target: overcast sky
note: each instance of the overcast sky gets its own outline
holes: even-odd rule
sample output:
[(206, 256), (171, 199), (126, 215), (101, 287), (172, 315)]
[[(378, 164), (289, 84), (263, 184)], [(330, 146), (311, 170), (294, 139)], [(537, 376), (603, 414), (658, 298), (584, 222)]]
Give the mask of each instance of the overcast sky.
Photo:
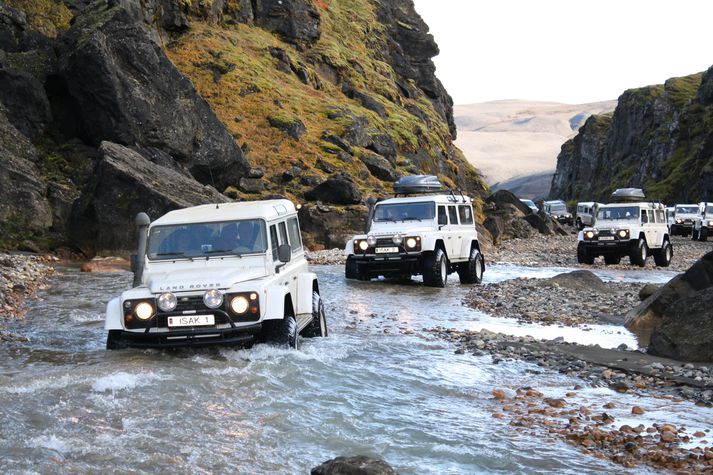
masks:
[(429, 26), (442, 52), (435, 59), (437, 73), (457, 105), (501, 99), (521, 99), (579, 103), (616, 99), (625, 89), (664, 82), (669, 77), (685, 75), (708, 69), (713, 63), (713, 1), (709, 0), (522, 0), (414, 0), (418, 11)]

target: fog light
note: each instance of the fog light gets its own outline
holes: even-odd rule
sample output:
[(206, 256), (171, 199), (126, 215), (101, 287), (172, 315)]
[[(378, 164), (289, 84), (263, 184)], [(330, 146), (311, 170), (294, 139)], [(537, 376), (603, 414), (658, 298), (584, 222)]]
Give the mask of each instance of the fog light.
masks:
[(248, 300), (243, 296), (238, 296), (233, 298), (230, 304), (232, 311), (237, 314), (242, 314), (246, 312), (249, 306)]
[(367, 237), (366, 242), (369, 246), (375, 246), (377, 242), (377, 238), (374, 236), (372, 235)]
[(402, 235), (397, 233), (392, 238), (392, 242), (395, 244), (399, 245), (403, 242), (403, 238)]
[(215, 288), (210, 290), (206, 291), (203, 297), (203, 301), (205, 305), (209, 308), (217, 308), (221, 306), (223, 302), (223, 293)]
[(153, 306), (147, 302), (141, 302), (134, 308), (134, 312), (137, 317), (142, 320), (146, 320), (150, 318), (154, 313)]
[(167, 292), (160, 295), (157, 300), (157, 304), (160, 309), (165, 312), (169, 312), (174, 310), (177, 306), (177, 299), (175, 295), (169, 292)]

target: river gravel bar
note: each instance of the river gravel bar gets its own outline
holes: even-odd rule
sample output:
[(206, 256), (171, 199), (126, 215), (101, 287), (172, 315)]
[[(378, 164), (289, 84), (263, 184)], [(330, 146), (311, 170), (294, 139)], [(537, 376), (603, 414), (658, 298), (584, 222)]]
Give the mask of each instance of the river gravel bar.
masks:
[(14, 254), (0, 254), (0, 340), (6, 340), (13, 337), (1, 328), (3, 321), (14, 319), (23, 318), (26, 310), (24, 304), (27, 299), (33, 297), (38, 289), (43, 289), (46, 277), (54, 273), (54, 268), (47, 264), (54, 262), (56, 258), (45, 256)]

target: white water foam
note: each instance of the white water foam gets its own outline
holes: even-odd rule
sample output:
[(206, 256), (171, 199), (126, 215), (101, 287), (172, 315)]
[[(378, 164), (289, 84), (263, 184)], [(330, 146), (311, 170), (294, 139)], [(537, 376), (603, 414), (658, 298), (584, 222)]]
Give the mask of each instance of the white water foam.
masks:
[(100, 378), (95, 381), (92, 386), (92, 390), (97, 392), (116, 391), (129, 389), (133, 389), (137, 387), (149, 385), (155, 381), (167, 380), (172, 378), (151, 372), (136, 374), (132, 374), (125, 372), (118, 372)]

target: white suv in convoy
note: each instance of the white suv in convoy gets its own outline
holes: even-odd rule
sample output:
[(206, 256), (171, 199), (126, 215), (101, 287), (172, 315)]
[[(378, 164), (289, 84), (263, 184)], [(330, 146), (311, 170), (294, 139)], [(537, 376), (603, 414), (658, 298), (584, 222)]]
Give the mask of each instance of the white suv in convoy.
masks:
[(143, 212), (136, 217), (139, 228), (139, 250), (132, 262), (134, 273), (134, 287), (108, 303), (106, 312), (107, 348), (200, 346), (209, 345), (242, 345), (263, 341), (297, 347), (298, 335), (306, 337), (326, 336), (328, 331), (317, 276), (308, 270), (295, 206), (288, 199), (204, 205), (169, 212), (152, 223)]
[[(461, 283), (481, 283), (485, 265), (478, 239), (471, 199), (460, 193), (443, 191), (435, 176), (418, 176), (403, 177), (393, 185), (398, 197), (384, 200), (372, 205), (369, 214), (366, 233), (355, 236), (347, 242), (345, 252), (347, 259), (345, 270), (345, 278), (365, 280), (380, 276), (410, 279), (412, 275), (423, 275), (424, 284), (434, 287), (445, 287), (449, 273), (458, 272)], [(431, 196), (423, 193), (438, 193)]]
[(705, 242), (709, 236), (713, 236), (713, 203), (703, 202), (699, 204), (700, 213), (694, 221), (692, 231), (692, 239)]
[(567, 210), (566, 203), (561, 200), (554, 200), (552, 201), (544, 201), (543, 206), (543, 211), (550, 216), (555, 220), (562, 224), (566, 224), (573, 225), (573, 218), (571, 213)]
[(681, 235), (685, 237), (691, 234), (694, 222), (699, 216), (699, 206), (695, 204), (676, 204), (674, 212), (674, 217), (670, 232), (672, 236)]
[(603, 256), (606, 264), (619, 264), (622, 257), (628, 256), (632, 265), (643, 267), (648, 256), (652, 253), (656, 266), (668, 267), (673, 255), (673, 249), (670, 241), (664, 206), (657, 203), (641, 202), (639, 203), (617, 203), (602, 205), (598, 208), (595, 227), (589, 227), (579, 232), (578, 238), (577, 257), (579, 263), (593, 264), (596, 257)]
[(576, 213), (576, 225), (578, 230), (582, 230), (586, 226), (594, 226), (596, 214), (598, 208), (602, 204), (594, 202), (581, 202), (577, 204)]

